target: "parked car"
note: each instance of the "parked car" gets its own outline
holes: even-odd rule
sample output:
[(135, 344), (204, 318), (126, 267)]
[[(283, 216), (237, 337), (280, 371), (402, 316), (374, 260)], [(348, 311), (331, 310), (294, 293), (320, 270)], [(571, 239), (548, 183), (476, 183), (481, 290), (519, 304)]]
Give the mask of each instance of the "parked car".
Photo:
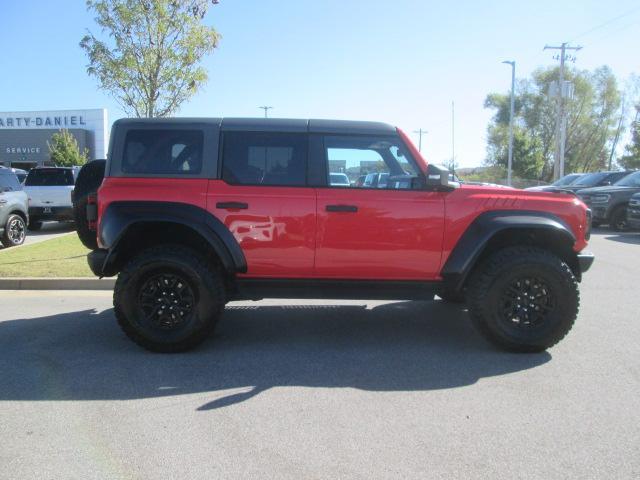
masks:
[(603, 172), (595, 172), (586, 174), (568, 185), (561, 188), (576, 192), (577, 192), (586, 188), (592, 188), (602, 186), (607, 186), (612, 185), (635, 171), (605, 171)]
[(26, 237), (26, 227), (28, 223), (28, 197), (18, 179), (16, 175), (9, 169), (4, 167), (0, 167), (0, 241), (5, 248), (23, 244)]
[(11, 168), (12, 172), (16, 175), (18, 179), (21, 184), (24, 184), (24, 182), (28, 173), (26, 170), (14, 168)]
[(613, 230), (622, 231), (628, 229), (627, 210), (628, 204), (632, 196), (636, 193), (640, 192), (640, 170), (624, 177), (613, 185), (584, 189), (580, 190), (577, 195), (591, 208), (593, 216), (593, 225), (608, 224)]
[(543, 191), (556, 188), (561, 188), (566, 187), (574, 183), (586, 174), (582, 173), (573, 173), (564, 176), (552, 183), (548, 185), (543, 185), (532, 187), (525, 188), (525, 190), (530, 191)]
[(631, 198), (628, 205), (627, 212), (627, 219), (629, 228), (635, 230), (640, 230), (640, 193), (635, 193)]
[(348, 187), (351, 185), (349, 181), (349, 179), (347, 175), (343, 173), (339, 173), (331, 172), (330, 175), (330, 185), (333, 186), (339, 186)]
[(43, 221), (73, 221), (72, 193), (79, 168), (70, 167), (37, 167), (30, 170), (25, 181), (25, 190), (29, 198), (29, 230), (40, 230)]
[[(114, 311), (121, 329), (135, 342), (152, 351), (171, 352), (188, 350), (204, 340), (214, 328), (227, 301), (242, 299), (285, 298), (434, 299), (434, 293), (448, 301), (465, 302), (479, 333), (505, 349), (522, 352), (542, 351), (560, 341), (571, 329), (578, 311), (578, 283), (595, 258), (585, 251), (590, 233), (589, 210), (573, 196), (469, 185), (449, 181), (450, 172), (427, 163), (403, 131), (384, 123), (317, 120), (245, 119), (125, 119), (114, 122), (107, 164), (92, 162), (82, 168), (75, 190), (76, 216), (86, 215), (88, 229), (77, 229), (81, 241), (92, 250), (87, 261), (96, 276), (118, 276), (114, 292)], [(333, 187), (327, 174), (330, 165), (347, 157), (355, 170), (364, 171), (374, 165), (385, 174), (386, 187)]]

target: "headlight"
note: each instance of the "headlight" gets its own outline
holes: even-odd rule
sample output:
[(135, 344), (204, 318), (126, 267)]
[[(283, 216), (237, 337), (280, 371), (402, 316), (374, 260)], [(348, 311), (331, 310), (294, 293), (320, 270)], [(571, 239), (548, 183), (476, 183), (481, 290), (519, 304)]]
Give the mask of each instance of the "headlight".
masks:
[(606, 203), (610, 200), (611, 196), (610, 194), (600, 194), (596, 195), (591, 196), (591, 203)]

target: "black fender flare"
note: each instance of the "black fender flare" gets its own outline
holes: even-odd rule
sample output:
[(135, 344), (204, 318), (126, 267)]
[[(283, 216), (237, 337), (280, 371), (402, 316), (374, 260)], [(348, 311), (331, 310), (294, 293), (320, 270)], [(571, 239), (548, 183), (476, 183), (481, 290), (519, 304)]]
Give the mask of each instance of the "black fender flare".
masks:
[(235, 238), (226, 226), (212, 214), (204, 209), (194, 205), (174, 202), (140, 201), (120, 201), (110, 203), (101, 217), (98, 234), (102, 247), (107, 250), (102, 267), (101, 275), (109, 276), (114, 274), (112, 267), (118, 255), (119, 249), (123, 247), (121, 240), (133, 226), (148, 223), (171, 223), (183, 225), (193, 230), (206, 240), (220, 259), (223, 267), (228, 273), (245, 273), (247, 269), (246, 259), (240, 246)]
[(467, 228), (459, 240), (442, 268), (441, 275), (447, 288), (458, 291), (463, 287), (465, 281), (490, 240), (496, 235), (506, 230), (525, 229), (541, 230), (552, 233), (572, 246), (577, 241), (570, 227), (565, 222), (555, 215), (547, 212), (530, 211), (506, 210), (504, 211), (491, 211), (480, 214)]

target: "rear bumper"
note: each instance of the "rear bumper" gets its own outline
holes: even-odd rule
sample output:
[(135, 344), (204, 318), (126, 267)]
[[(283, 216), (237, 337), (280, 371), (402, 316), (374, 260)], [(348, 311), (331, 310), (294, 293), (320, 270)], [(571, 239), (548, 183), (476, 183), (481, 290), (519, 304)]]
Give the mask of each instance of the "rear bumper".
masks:
[(74, 216), (73, 209), (72, 207), (29, 207), (29, 216), (31, 221), (60, 221), (73, 220)]
[(579, 254), (578, 253), (577, 257), (580, 270), (580, 273), (583, 273), (589, 270), (594, 261), (595, 257), (593, 253), (589, 252), (583, 252)]

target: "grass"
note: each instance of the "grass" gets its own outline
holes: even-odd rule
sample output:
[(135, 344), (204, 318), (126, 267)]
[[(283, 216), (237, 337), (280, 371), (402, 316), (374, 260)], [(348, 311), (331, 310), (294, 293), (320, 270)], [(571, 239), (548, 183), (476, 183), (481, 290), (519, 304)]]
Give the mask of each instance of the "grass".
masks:
[(33, 244), (21, 247), (0, 250), (0, 277), (93, 277), (87, 263), (86, 256), (89, 251), (81, 243), (76, 234), (74, 233)]

